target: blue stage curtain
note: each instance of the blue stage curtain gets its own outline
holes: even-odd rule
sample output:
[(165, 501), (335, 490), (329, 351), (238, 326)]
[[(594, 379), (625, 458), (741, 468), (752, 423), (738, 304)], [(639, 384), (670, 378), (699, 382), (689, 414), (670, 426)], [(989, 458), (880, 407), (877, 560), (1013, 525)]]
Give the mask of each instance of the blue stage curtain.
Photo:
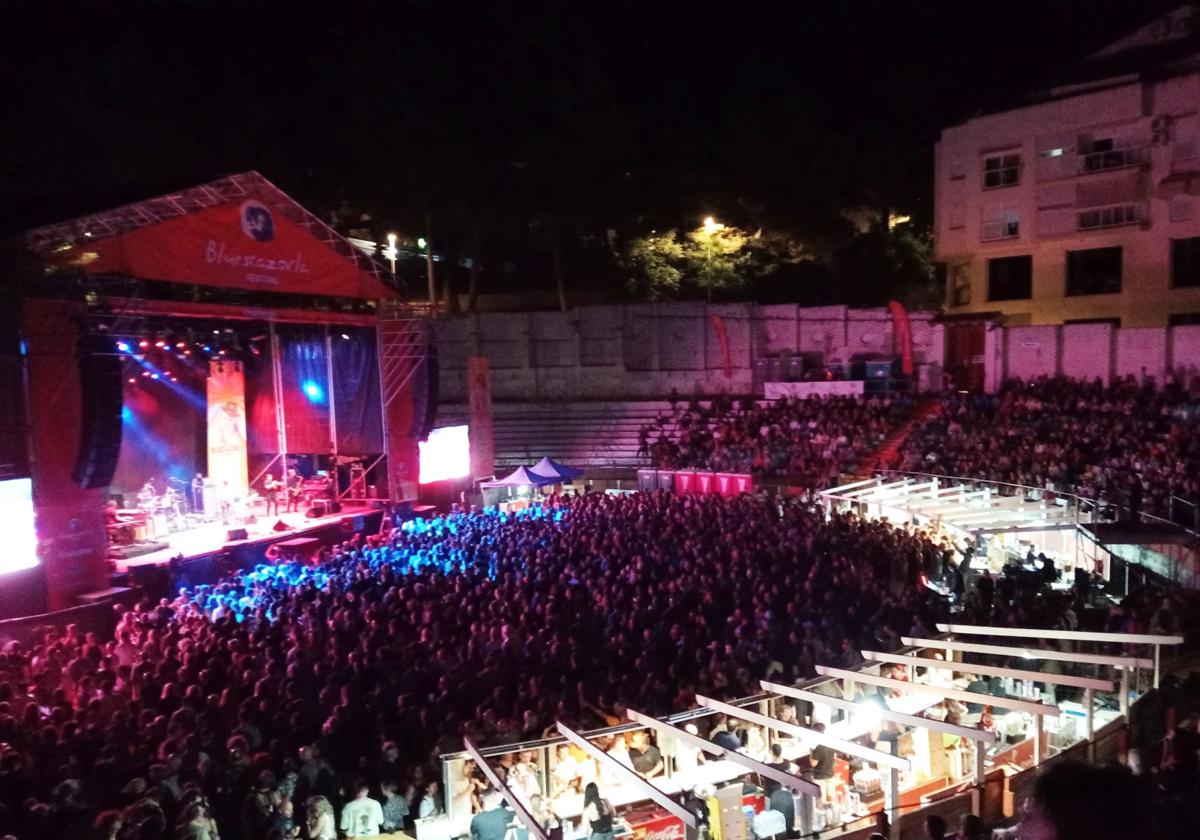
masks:
[(325, 327), (280, 326), (279, 332), (283, 386), (283, 404), (288, 453), (328, 455), (332, 450), (330, 427), (328, 371), (326, 357)]
[(383, 452), (383, 439), (380, 390), (375, 330), (369, 329), (345, 329), (333, 327), (331, 331), (334, 379), (334, 402), (339, 453), (346, 455), (370, 455)]

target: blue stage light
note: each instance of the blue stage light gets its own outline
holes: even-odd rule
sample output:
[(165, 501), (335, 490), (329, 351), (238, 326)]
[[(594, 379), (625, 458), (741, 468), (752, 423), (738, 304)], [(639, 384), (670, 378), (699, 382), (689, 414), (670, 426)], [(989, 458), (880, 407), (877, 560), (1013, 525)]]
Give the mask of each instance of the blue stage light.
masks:
[(125, 341), (119, 341), (117, 344), (117, 349), (122, 353), (130, 353), (132, 349), (131, 345)]
[(323, 401), (323, 390), (319, 384), (310, 380), (302, 383), (302, 389), (310, 401), (317, 402)]

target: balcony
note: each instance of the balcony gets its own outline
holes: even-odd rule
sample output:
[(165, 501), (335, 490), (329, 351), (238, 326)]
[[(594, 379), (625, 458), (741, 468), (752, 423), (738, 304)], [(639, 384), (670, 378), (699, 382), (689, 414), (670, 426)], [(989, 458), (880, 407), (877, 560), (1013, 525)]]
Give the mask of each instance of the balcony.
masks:
[(1145, 203), (1130, 202), (1089, 208), (1078, 211), (1076, 219), (1076, 229), (1080, 231), (1097, 230), (1141, 224), (1147, 219)]
[(1129, 145), (1107, 149), (1098, 149), (1078, 155), (1078, 174), (1082, 175), (1142, 165), (1148, 161), (1146, 145)]

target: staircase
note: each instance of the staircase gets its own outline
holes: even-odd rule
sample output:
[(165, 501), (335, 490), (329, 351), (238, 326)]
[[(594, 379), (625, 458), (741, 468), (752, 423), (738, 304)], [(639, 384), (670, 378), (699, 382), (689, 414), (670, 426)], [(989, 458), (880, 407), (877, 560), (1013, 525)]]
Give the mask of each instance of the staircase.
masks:
[[(630, 471), (648, 464), (648, 457), (638, 454), (640, 429), (658, 417), (672, 415), (669, 401), (640, 400), (620, 401), (571, 402), (551, 404), (497, 402), (493, 404), (493, 429), (496, 473), (506, 472), (517, 466), (533, 464), (546, 455), (570, 466), (591, 470), (613, 470)], [(439, 406), (437, 427), (468, 423), (468, 409), (464, 403), (444, 403)], [(667, 433), (674, 438), (678, 433), (673, 422), (667, 425)]]
[(852, 473), (852, 480), (870, 479), (876, 470), (894, 467), (899, 461), (900, 451), (913, 430), (930, 418), (937, 416), (941, 411), (941, 400), (935, 396), (928, 396), (921, 399), (910, 417), (893, 431), (876, 449), (861, 460)]

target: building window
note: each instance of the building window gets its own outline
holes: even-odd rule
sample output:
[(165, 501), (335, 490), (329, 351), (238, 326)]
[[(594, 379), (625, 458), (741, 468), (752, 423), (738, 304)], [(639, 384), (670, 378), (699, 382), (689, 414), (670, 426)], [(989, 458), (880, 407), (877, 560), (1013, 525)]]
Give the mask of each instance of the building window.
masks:
[(1138, 224), (1141, 220), (1138, 203), (1127, 203), (1094, 208), (1080, 212), (1077, 217), (1077, 229), (1081, 231), (1108, 228)]
[(1109, 247), (1105, 248), (1071, 251), (1067, 251), (1067, 275), (1066, 296), (1076, 296), (1120, 293), (1122, 284), (1122, 247)]
[(1187, 288), (1200, 287), (1200, 237), (1183, 238), (1171, 240), (1171, 271), (1172, 287), (1179, 288)]
[(1169, 315), (1168, 320), (1168, 326), (1172, 327), (1200, 325), (1200, 312), (1194, 312), (1190, 313), (1178, 313)]
[(986, 210), (981, 224), (980, 237), (981, 241), (994, 241), (1018, 238), (1020, 234), (1019, 214), (1017, 210)]
[(1032, 257), (1028, 255), (989, 259), (988, 264), (988, 301), (998, 301), (1028, 299), (1032, 297)]
[(1098, 324), (1107, 325), (1117, 329), (1121, 327), (1121, 318), (1086, 318), (1084, 319), (1068, 319), (1064, 320), (1064, 325), (1093, 325)]
[(1055, 148), (1046, 149), (1039, 152), (1039, 156), (1044, 159), (1054, 158), (1063, 156), (1065, 150), (1061, 147), (1057, 147)]
[(1021, 159), (1019, 154), (1006, 154), (984, 158), (983, 171), (985, 189), (991, 189), (1012, 186), (1019, 184), (1020, 178)]
[(1080, 173), (1083, 174), (1120, 168), (1136, 165), (1141, 159), (1141, 147), (1133, 145), (1116, 145), (1112, 138), (1094, 139), (1086, 148), (1086, 152), (1080, 158)]
[(951, 272), (952, 306), (968, 305), (970, 301), (971, 286), (969, 264), (960, 264), (952, 267)]

